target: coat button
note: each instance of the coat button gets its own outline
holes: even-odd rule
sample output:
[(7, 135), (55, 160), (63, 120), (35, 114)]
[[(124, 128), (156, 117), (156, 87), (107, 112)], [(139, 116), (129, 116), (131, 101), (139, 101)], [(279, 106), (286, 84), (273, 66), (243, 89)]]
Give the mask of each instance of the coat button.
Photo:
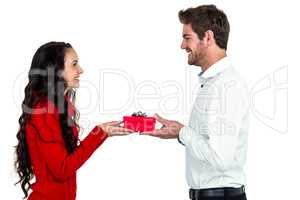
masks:
[(203, 88), (203, 86), (205, 85), (201, 84), (201, 88)]

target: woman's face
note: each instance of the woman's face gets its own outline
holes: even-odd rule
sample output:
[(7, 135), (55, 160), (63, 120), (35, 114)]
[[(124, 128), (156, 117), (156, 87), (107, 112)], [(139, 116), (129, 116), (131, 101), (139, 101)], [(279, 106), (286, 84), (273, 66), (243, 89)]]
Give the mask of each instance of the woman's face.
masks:
[(78, 58), (77, 54), (73, 48), (68, 48), (66, 51), (65, 55), (64, 64), (64, 69), (62, 73), (62, 76), (66, 82), (68, 88), (78, 88), (79, 86), (79, 78), (82, 73), (83, 73), (83, 69), (80, 66), (78, 62)]

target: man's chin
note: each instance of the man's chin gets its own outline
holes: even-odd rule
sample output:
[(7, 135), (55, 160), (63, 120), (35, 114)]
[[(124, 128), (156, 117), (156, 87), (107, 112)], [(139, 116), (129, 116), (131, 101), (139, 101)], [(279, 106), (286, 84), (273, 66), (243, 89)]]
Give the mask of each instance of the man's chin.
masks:
[(188, 64), (191, 65), (195, 65), (195, 64), (194, 60), (192, 60), (188, 59)]

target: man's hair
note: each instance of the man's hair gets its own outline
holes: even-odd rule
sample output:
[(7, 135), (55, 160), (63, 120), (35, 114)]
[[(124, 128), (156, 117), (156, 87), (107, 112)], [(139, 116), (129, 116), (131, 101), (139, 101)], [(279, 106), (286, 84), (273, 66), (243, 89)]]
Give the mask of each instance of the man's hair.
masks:
[(185, 10), (181, 10), (178, 14), (180, 22), (184, 24), (191, 24), (193, 31), (197, 34), (199, 39), (202, 40), (206, 31), (210, 30), (214, 33), (214, 37), (217, 45), (221, 48), (226, 50), (227, 46), (228, 38), (230, 30), (230, 26), (226, 15), (223, 11), (218, 9), (215, 5), (203, 5), (193, 8), (189, 8)]

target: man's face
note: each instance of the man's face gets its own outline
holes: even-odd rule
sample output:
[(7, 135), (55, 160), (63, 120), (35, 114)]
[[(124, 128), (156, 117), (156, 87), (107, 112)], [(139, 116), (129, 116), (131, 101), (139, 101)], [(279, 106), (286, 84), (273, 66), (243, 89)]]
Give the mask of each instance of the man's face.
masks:
[(181, 48), (186, 50), (186, 51), (188, 54), (188, 64), (191, 65), (201, 66), (206, 56), (206, 48), (203, 40), (200, 40), (197, 35), (192, 29), (191, 24), (183, 24), (183, 31), (182, 35), (183, 39), (181, 44)]

